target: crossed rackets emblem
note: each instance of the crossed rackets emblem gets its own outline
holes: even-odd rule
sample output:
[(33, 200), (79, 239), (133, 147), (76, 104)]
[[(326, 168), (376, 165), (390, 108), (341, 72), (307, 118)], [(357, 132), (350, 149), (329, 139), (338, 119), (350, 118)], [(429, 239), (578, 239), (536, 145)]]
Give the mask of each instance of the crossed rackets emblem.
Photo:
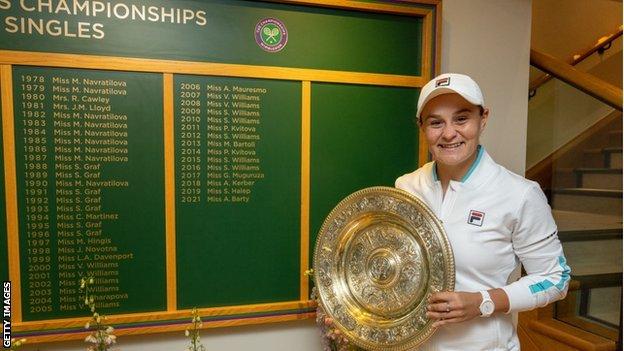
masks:
[(284, 23), (278, 19), (274, 18), (266, 18), (259, 21), (256, 25), (254, 31), (255, 42), (265, 51), (273, 53), (281, 51), (284, 48), (288, 41), (288, 32)]
[(278, 28), (277, 27), (269, 28), (269, 26), (265, 26), (262, 30), (263, 35), (266, 37), (264, 41), (268, 44), (274, 44), (278, 43), (280, 38), (279, 39), (280, 32)]

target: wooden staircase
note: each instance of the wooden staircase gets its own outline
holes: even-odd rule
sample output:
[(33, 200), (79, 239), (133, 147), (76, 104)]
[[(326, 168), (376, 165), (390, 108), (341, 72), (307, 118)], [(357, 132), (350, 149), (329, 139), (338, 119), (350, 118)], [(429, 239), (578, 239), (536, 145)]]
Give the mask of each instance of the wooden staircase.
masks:
[(540, 164), (541, 172), (527, 172), (527, 176), (539, 181), (547, 194), (559, 229), (559, 235), (568, 263), (572, 270), (572, 282), (567, 298), (559, 303), (538, 310), (519, 314), (519, 333), (524, 350), (621, 350), (622, 300), (622, 121), (621, 112), (610, 116), (608, 121), (598, 124), (599, 128), (592, 130), (569, 145), (564, 146), (565, 151), (552, 158), (547, 168)]

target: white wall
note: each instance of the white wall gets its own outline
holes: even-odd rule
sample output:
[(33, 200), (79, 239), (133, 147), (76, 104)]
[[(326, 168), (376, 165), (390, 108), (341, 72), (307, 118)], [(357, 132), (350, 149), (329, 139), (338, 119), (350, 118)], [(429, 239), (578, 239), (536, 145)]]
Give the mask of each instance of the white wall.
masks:
[[(462, 72), (470, 75), (478, 81), (484, 93), (487, 105), (491, 107), (492, 113), (490, 121), (482, 141), (492, 156), (499, 162), (517, 173), (524, 174), (526, 142), (528, 73), (529, 63), (531, 1), (523, 0), (443, 0), (442, 72)], [(260, 326), (239, 327), (204, 331), (202, 339), (209, 350), (241, 351), (246, 350), (267, 351), (321, 351), (317, 330), (312, 320), (293, 322)], [(119, 349), (125, 351), (162, 351), (185, 350), (186, 340), (181, 333), (169, 334), (121, 337)], [(84, 344), (77, 342), (31, 345), (23, 350), (62, 351), (84, 350)]]
[(528, 80), (531, 30), (531, 1), (523, 0), (443, 0), (442, 72), (455, 72), (468, 74), (474, 78), (482, 89), (486, 104), (491, 110), (489, 122), (481, 141), (493, 158), (498, 162), (514, 172), (523, 175), (525, 170)]

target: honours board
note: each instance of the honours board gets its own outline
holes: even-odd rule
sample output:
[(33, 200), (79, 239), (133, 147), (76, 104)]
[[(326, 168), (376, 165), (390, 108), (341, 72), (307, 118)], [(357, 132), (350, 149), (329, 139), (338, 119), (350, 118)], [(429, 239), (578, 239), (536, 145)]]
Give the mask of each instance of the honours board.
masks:
[(0, 76), (3, 106), (0, 133), (0, 274), (13, 285), (13, 337), (28, 337), (30, 342), (84, 338), (84, 324), (91, 313), (84, 305), (79, 279), (94, 277), (93, 294), (98, 312), (106, 315), (118, 334), (185, 330), (193, 307), (197, 307), (206, 327), (272, 322), (314, 317), (315, 305), (309, 298), (313, 283), (307, 275), (318, 229), (332, 208), (345, 196), (366, 186), (392, 186), (395, 178), (416, 168), (422, 156), (414, 114), (419, 90), (437, 67), (439, 4), (385, 1), (275, 1), (107, 0), (100, 2), (82, 2), (65, 10), (60, 2), (45, 2), (33, 9), (30, 2), (0, 2)]
[[(23, 317), (24, 321), (85, 315), (78, 284), (81, 277), (95, 277), (94, 295), (103, 313), (122, 313), (157, 310), (165, 307), (165, 258), (162, 90), (162, 76), (155, 74), (19, 67), (13, 69), (14, 115), (20, 244), (20, 257)], [(148, 286), (153, 291), (149, 295), (141, 292)]]

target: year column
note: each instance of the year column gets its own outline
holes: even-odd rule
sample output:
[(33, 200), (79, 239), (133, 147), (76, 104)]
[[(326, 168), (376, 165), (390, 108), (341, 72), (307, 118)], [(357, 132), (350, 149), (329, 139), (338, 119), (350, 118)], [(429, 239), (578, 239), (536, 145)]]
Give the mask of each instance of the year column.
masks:
[(201, 139), (201, 113), (202, 109), (201, 94), (202, 96), (200, 83), (180, 83), (179, 88), (179, 115), (180, 121), (179, 125), (180, 155), (180, 180), (179, 195), (182, 203), (201, 203), (201, 169), (202, 148)]
[(51, 251), (50, 218), (50, 210), (49, 205), (50, 199), (48, 179), (50, 163), (48, 156), (48, 146), (46, 104), (48, 104), (46, 92), (46, 80), (44, 76), (23, 74), (19, 76), (20, 84), (16, 87), (19, 101), (16, 111), (17, 122), (16, 126), (18, 139), (17, 145), (21, 144), (22, 150), (18, 150), (23, 156), (23, 166), (18, 168), (18, 176), (22, 181), (23, 189), (21, 207), (25, 221), (24, 226), (26, 234), (26, 248), (21, 250), (21, 254), (26, 254), (26, 267), (21, 270), (28, 275), (21, 279), (28, 283), (24, 290), (26, 294), (24, 298), (28, 307), (27, 313), (39, 313), (52, 311)]

